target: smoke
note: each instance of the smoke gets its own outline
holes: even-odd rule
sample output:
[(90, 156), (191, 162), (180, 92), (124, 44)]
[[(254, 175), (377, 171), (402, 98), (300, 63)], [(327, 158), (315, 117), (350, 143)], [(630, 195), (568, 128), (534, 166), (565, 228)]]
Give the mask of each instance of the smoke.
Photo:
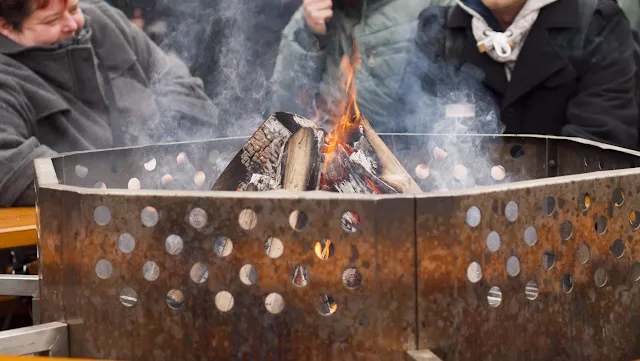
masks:
[(268, 103), (269, 79), (274, 66), (282, 30), (299, 4), (289, 0), (222, 0), (218, 1), (202, 0), (162, 0), (157, 3), (163, 19), (168, 23), (168, 34), (161, 44), (161, 48), (168, 52), (176, 54), (190, 69), (193, 75), (202, 79), (206, 92), (220, 111), (220, 116), (225, 136), (249, 135), (264, 119), (264, 111)]
[(477, 185), (490, 183), (487, 178), (504, 181), (504, 177), (487, 158), (480, 138), (466, 136), (470, 134), (501, 134), (506, 128), (498, 119), (499, 107), (495, 99), (483, 83), (484, 72), (468, 64), (459, 67), (456, 63), (441, 60), (435, 61), (416, 48), (410, 52), (409, 60), (400, 89), (402, 121), (409, 132), (439, 134), (422, 145), (422, 149), (427, 148), (430, 155), (414, 169), (416, 177), (420, 179), (420, 184), (424, 191), (440, 191), (472, 187)]

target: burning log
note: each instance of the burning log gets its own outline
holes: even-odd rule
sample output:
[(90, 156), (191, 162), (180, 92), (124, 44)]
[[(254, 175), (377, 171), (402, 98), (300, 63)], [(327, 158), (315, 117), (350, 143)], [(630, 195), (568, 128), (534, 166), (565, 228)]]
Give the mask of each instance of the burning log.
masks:
[(283, 189), (297, 191), (320, 190), (344, 193), (377, 194), (416, 193), (421, 192), (419, 187), (365, 120), (360, 125), (348, 130), (348, 137), (343, 141), (333, 137), (315, 126), (312, 122), (296, 115), (285, 113), (276, 113), (270, 117), (251, 137), (224, 171), (214, 186), (213, 190), (260, 191)]

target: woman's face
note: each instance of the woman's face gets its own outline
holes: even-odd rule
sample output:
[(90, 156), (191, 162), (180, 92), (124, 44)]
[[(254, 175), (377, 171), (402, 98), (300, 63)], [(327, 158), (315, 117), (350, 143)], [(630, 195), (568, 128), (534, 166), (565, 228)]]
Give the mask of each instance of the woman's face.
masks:
[(0, 28), (0, 32), (12, 40), (24, 46), (47, 45), (63, 40), (75, 35), (77, 31), (83, 27), (85, 23), (85, 18), (79, 6), (79, 0), (50, 0), (47, 6), (36, 10), (28, 17), (24, 21), (21, 31), (17, 31), (4, 22)]

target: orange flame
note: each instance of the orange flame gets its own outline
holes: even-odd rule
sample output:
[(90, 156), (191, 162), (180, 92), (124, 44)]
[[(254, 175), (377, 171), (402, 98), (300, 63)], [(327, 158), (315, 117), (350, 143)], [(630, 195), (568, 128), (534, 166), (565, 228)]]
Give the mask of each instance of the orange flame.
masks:
[(334, 151), (338, 144), (347, 144), (350, 136), (353, 132), (357, 130), (361, 119), (361, 114), (357, 104), (357, 92), (355, 84), (355, 71), (360, 68), (361, 61), (356, 44), (354, 43), (352, 56), (344, 55), (340, 64), (341, 86), (346, 91), (346, 95), (331, 111), (329, 120), (336, 125), (332, 132), (327, 135), (325, 153), (330, 153)]

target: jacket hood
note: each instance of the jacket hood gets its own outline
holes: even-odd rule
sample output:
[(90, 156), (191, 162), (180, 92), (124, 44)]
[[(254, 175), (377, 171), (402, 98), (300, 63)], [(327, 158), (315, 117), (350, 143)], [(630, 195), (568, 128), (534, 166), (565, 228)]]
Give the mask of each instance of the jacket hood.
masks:
[(79, 31), (76, 35), (64, 40), (48, 45), (24, 46), (17, 43), (3, 35), (0, 35), (0, 54), (8, 55), (10, 56), (28, 52), (43, 52), (60, 50), (75, 45), (89, 44), (91, 36), (91, 29), (85, 25), (85, 27)]
[(473, 16), (477, 15), (481, 16), (494, 31), (502, 31), (501, 27), (498, 22), (496, 18), (490, 10), (483, 4), (481, 0), (458, 0), (458, 2), (461, 6), (460, 7), (466, 11), (469, 12), (469, 9), (477, 14), (470, 13)]
[(95, 60), (93, 49), (91, 42), (92, 32), (86, 25), (77, 35), (50, 45), (45, 45), (26, 47), (11, 40), (4, 36), (0, 36), (0, 53), (18, 62), (43, 78), (63, 89), (70, 91), (75, 88), (76, 81), (88, 75), (83, 67), (79, 66), (78, 60), (90, 63), (93, 67)]

